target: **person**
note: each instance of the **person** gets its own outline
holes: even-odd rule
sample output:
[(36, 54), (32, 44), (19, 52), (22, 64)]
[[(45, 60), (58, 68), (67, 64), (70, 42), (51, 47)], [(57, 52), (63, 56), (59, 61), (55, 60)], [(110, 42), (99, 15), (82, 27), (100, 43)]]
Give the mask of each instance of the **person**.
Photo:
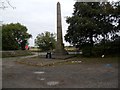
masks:
[(26, 50), (29, 50), (29, 48), (27, 44), (25, 47)]

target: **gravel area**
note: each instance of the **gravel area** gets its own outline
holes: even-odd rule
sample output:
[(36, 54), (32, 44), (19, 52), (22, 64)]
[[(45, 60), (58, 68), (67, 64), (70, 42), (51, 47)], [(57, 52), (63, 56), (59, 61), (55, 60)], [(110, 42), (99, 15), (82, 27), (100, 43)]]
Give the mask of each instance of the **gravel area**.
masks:
[[(100, 63), (102, 64), (88, 64), (84, 63), (74, 64), (67, 64), (47, 66), (44, 67), (34, 66), (24, 64), (16, 63), (16, 61), (23, 61), (23, 58), (4, 58), (2, 61), (2, 71), (3, 69), (2, 76), (2, 82), (3, 88), (118, 88), (118, 67), (117, 63), (113, 63), (112, 66), (108, 67), (110, 66)], [(41, 59), (44, 61), (43, 57), (39, 60), (41, 61)], [(33, 57), (32, 59), (34, 59)]]

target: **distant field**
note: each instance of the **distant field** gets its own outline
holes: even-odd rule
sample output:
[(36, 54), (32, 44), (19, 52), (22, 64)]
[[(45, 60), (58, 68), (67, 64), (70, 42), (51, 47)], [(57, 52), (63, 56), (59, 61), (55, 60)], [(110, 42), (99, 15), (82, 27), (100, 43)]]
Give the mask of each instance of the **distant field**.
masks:
[(66, 46), (65, 49), (68, 51), (75, 51), (78, 50), (74, 47), (70, 47)]
[[(65, 46), (65, 50), (69, 51), (70, 52), (76, 51), (78, 50), (74, 47)], [(39, 49), (36, 47), (32, 47), (28, 50), (35, 52), (41, 51), (41, 49)]]
[(29, 50), (33, 52), (37, 52), (42, 51), (36, 47), (30, 47)]

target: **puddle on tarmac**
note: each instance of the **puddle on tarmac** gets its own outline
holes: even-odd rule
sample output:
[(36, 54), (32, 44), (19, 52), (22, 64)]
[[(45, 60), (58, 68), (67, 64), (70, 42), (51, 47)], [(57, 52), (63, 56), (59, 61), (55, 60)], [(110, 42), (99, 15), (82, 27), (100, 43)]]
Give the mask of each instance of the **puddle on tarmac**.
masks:
[(112, 64), (105, 64), (105, 68), (106, 66), (107, 68), (112, 67)]
[(57, 81), (50, 81), (46, 83), (48, 84), (46, 85), (53, 86), (58, 85), (60, 83)]
[(46, 72), (42, 71), (37, 71), (33, 73), (37, 74), (44, 74)]

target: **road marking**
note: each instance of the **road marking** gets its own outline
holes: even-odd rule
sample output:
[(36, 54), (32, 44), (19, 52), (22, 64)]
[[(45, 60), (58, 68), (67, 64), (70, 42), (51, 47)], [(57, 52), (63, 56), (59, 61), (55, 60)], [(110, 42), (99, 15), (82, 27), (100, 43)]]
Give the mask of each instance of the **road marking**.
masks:
[(58, 85), (60, 83), (57, 81), (50, 81), (46, 83), (48, 84), (47, 85), (51, 86)]
[(44, 74), (46, 72), (42, 71), (37, 71), (33, 73), (37, 74)]

